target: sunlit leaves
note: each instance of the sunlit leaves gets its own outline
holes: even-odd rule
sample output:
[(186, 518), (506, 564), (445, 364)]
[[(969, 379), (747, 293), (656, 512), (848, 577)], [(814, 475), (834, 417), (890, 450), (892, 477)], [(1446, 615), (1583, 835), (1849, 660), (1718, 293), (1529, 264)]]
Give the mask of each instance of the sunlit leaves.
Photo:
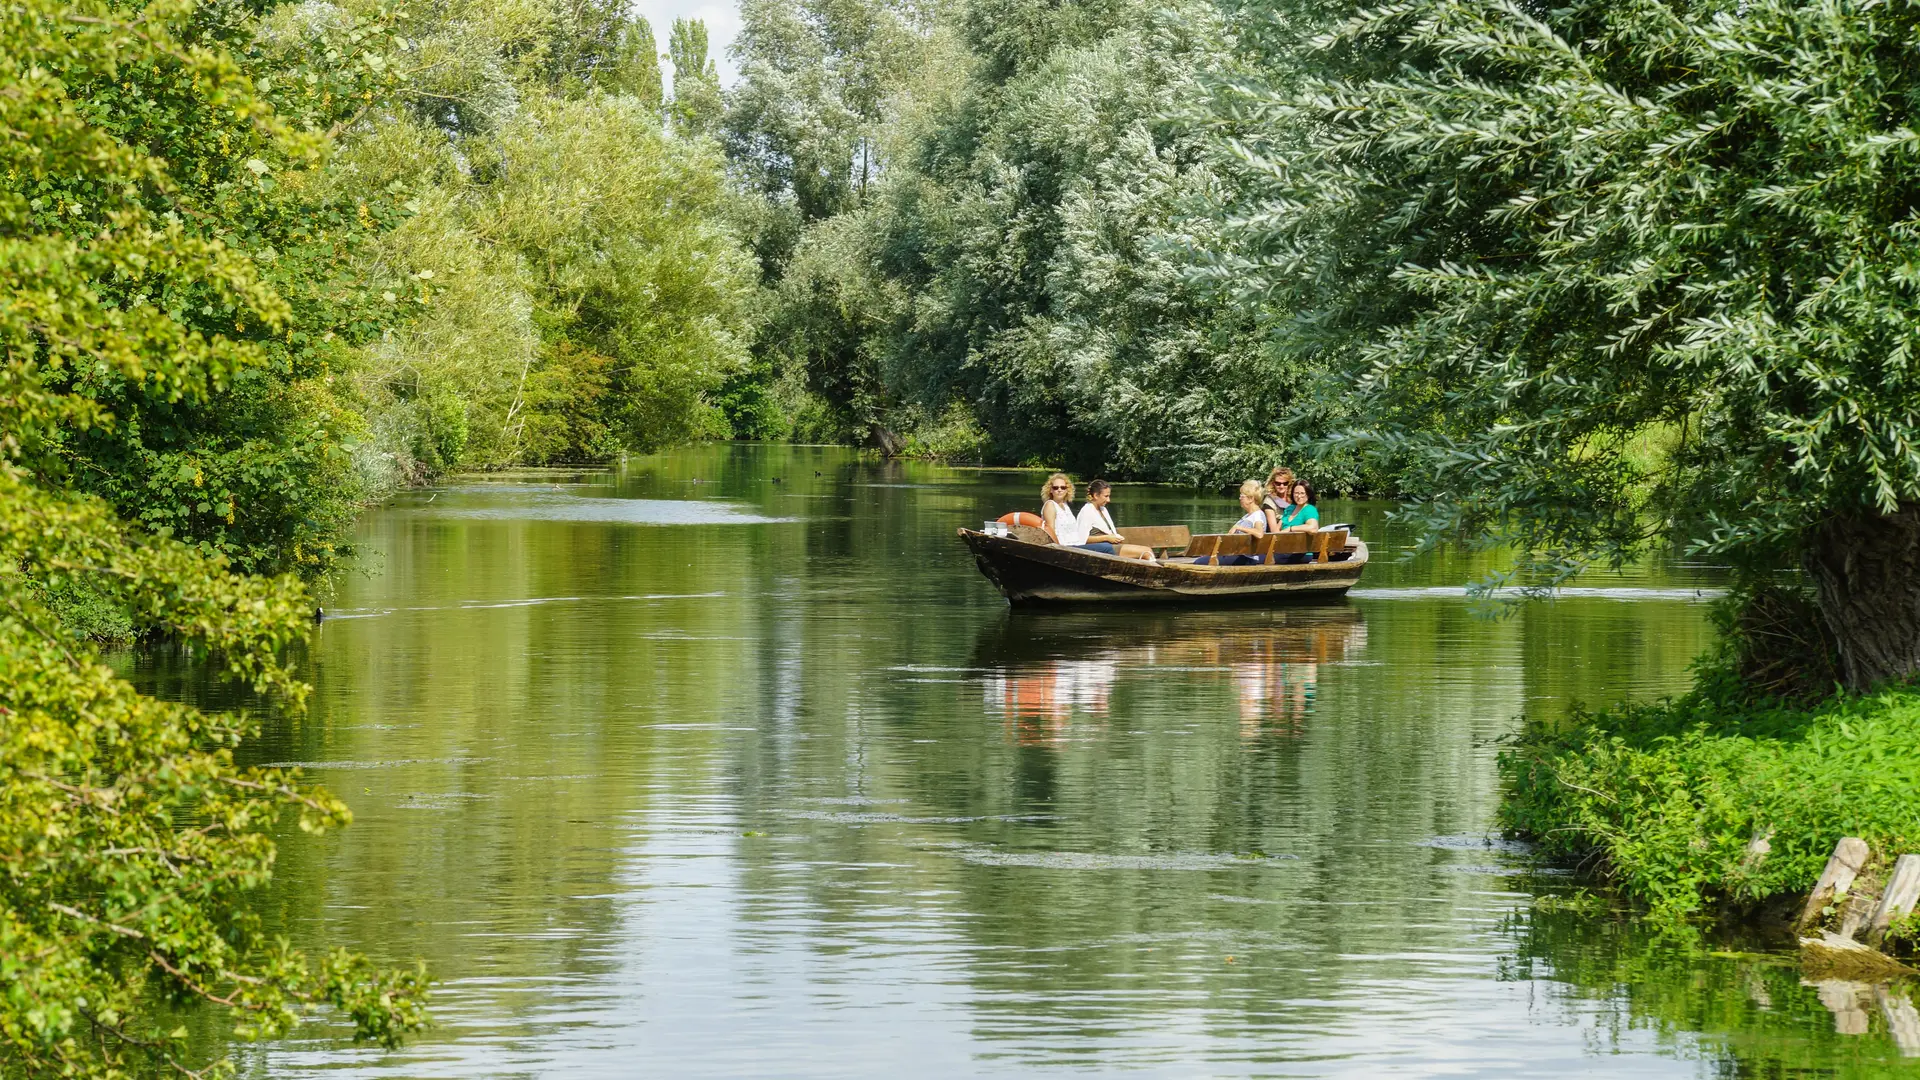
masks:
[[(202, 225), (231, 205), (219, 185), (182, 185), (172, 169), (226, 169), (259, 194), (271, 172), (247, 161), (305, 160), (314, 143), (287, 130), (227, 53), (202, 39), (196, 4), (164, 2), (133, 8), (31, 1), (0, 12), (1, 119), (16, 136), (0, 142), (7, 181), (0, 190), (0, 493), (0, 1058), (9, 1076), (123, 1075), (190, 1066), (179, 1033), (155, 1024), (156, 1003), (200, 1000), (221, 1004), (259, 1035), (284, 1031), (307, 1007), (328, 1003), (351, 1012), (364, 1035), (389, 1040), (420, 1023), (421, 973), (372, 976), (344, 956), (319, 969), (261, 935), (243, 900), (271, 876), (274, 825), (288, 813), (316, 832), (347, 823), (345, 805), (281, 770), (236, 768), (232, 755), (252, 724), (144, 696), (117, 677), (46, 599), (82, 587), (128, 615), (137, 628), (169, 636), (249, 687), (265, 705), (297, 707), (306, 692), (278, 656), (306, 631), (312, 603), (297, 579), (239, 576), (220, 558), (121, 522), (98, 500), (48, 486), (46, 463), (75, 430), (121, 422), (99, 391), (115, 380), (163, 404), (198, 404), (260, 369), (267, 359), (255, 336), (287, 328), (292, 311), (249, 254)], [(192, 490), (205, 484), (205, 469), (175, 460), (155, 465), (153, 475)], [(186, 103), (174, 114), (143, 107), (161, 96)], [(105, 93), (122, 95), (140, 114), (105, 106)], [(211, 514), (214, 499), (203, 493), (193, 508)]]

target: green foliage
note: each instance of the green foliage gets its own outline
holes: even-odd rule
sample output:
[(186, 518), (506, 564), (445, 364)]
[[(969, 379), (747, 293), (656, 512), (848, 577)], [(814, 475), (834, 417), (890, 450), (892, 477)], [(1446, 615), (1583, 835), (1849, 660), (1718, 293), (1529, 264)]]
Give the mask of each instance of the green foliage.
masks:
[[(1913, 736), (1920, 727), (1920, 694), (1902, 686), (1868, 697), (1840, 698), (1809, 710), (1774, 701), (1726, 702), (1736, 697), (1722, 675), (1710, 675), (1695, 692), (1681, 699), (1584, 716), (1565, 727), (1531, 726), (1499, 759), (1509, 792), (1501, 812), (1504, 826), (1539, 840), (1547, 852), (1600, 857), (1619, 886), (1660, 913), (1679, 916), (1717, 902), (1746, 903), (1810, 889), (1838, 837), (1861, 836), (1878, 852), (1908, 850), (1920, 836), (1920, 753)], [(1755, 837), (1766, 837), (1771, 850), (1760, 858), (1748, 853)]]
[(580, 0), (571, 7), (561, 7), (559, 23), (564, 29), (553, 37), (549, 78), (564, 91), (590, 88), (613, 94), (633, 97), (644, 108), (655, 112), (663, 106), (664, 97), (656, 39), (647, 20), (632, 13), (627, 5), (616, 0)]
[[(0, 96), (6, 183), (0, 186), (0, 338), (8, 359), (0, 368), (0, 1057), (9, 1076), (127, 1075), (183, 1067), (181, 1035), (155, 1026), (153, 1005), (202, 1000), (231, 1011), (244, 1035), (284, 1032), (305, 1005), (328, 1003), (352, 1016), (360, 1035), (390, 1043), (422, 1023), (423, 974), (374, 972), (346, 953), (315, 964), (262, 934), (244, 899), (271, 875), (274, 825), (290, 811), (309, 832), (346, 824), (346, 807), (285, 770), (236, 768), (232, 753), (254, 723), (144, 697), (111, 673), (81, 636), (108, 623), (175, 636), (269, 701), (298, 706), (306, 691), (275, 656), (304, 633), (313, 604), (297, 578), (241, 576), (221, 550), (301, 543), (248, 518), (243, 538), (216, 534), (193, 545), (120, 521), (103, 500), (63, 485), (72, 473), (141, 501), (142, 470), (162, 472), (156, 491), (216, 488), (166, 523), (191, 536), (210, 513), (239, 528), (243, 507), (215, 515), (213, 496), (310, 481), (310, 448), (259, 444), (252, 464), (211, 453), (230, 433), (155, 447), (152, 413), (271, 401), (289, 338), (308, 324), (273, 283), (272, 261), (247, 245), (292, 220), (274, 195), (321, 147), (289, 129), (229, 46), (235, 32), (219, 12), (173, 1), (127, 7), (29, 2), (0, 15), (7, 93)], [(120, 474), (76, 454), (77, 438), (127, 430), (132, 416), (144, 424), (114, 446), (159, 456), (120, 463)], [(236, 430), (285, 431), (257, 415), (235, 419)]]
[[(223, 258), (247, 261), (253, 287), (275, 294), (272, 318), (255, 317), (242, 298), (223, 294), (214, 277), (125, 274), (101, 262), (78, 264), (100, 306), (124, 313), (156, 308), (186, 335), (244, 343), (268, 362), (226, 374), (201, 397), (182, 396), (179, 388), (105, 367), (55, 365), (45, 371), (49, 386), (97, 405), (97, 420), (54, 428), (22, 458), (43, 481), (101, 495), (125, 516), (225, 555), (244, 569), (317, 575), (332, 564), (341, 530), (362, 494), (339, 443), (357, 424), (330, 392), (324, 369), (342, 342), (367, 339), (377, 328), (346, 267), (374, 224), (349, 202), (315, 194), (322, 142), (287, 138), (286, 116), (321, 124), (334, 116), (299, 90), (304, 78), (274, 79), (287, 70), (277, 49), (259, 47), (243, 8), (196, 8), (177, 17), (180, 48), (219, 53), (259, 110), (289, 105), (271, 114), (231, 109), (207, 79), (175, 61), (122, 59), (78, 38), (39, 58), (47, 67), (23, 74), (27, 82), (58, 88), (73, 120), (102, 137), (145, 149), (165, 170), (164, 180), (40, 154), (16, 156), (0, 185), (18, 208), (17, 224), (82, 244), (125, 228), (120, 216), (136, 204), (183, 242), (218, 245)], [(309, 83), (346, 99), (380, 83), (367, 67), (355, 65)], [(371, 49), (382, 29), (376, 25), (342, 32)]]
[[(1215, 82), (1235, 66), (1232, 29), (1208, 7), (1105, 0), (1061, 4), (976, 0), (944, 19), (926, 19), (913, 8), (753, 0), (741, 39), (742, 83), (729, 97), (728, 148), (736, 168), (767, 206), (754, 245), (771, 286), (755, 348), (781, 376), (804, 383), (824, 430), (845, 441), (865, 441), (875, 424), (907, 432), (962, 405), (987, 438), (981, 452), (991, 460), (1066, 462), (1085, 470), (1206, 483), (1263, 472), (1280, 458), (1307, 464), (1292, 444), (1345, 422), (1351, 411), (1305, 394), (1319, 369), (1294, 355), (1264, 348), (1256, 309), (1192, 281), (1189, 252), (1226, 243), (1210, 206), (1234, 198), (1241, 180), (1204, 113)], [(1380, 490), (1389, 477), (1344, 449), (1314, 459), (1315, 476), (1330, 490)]]
[(712, 135), (717, 131), (724, 109), (716, 66), (709, 56), (707, 31), (703, 21), (676, 18), (669, 37), (669, 56), (674, 72), (673, 98), (669, 112), (678, 130), (690, 136)]
[[(726, 430), (710, 399), (741, 365), (749, 264), (730, 233), (735, 204), (711, 144), (669, 134), (647, 75), (658, 67), (638, 54), (646, 25), (610, 9), (475, 4), (411, 15), (388, 110), (369, 115), (347, 133), (326, 178), (334, 191), (397, 193), (403, 212), (357, 263), (382, 296), (393, 327), (342, 362), (351, 402), (365, 417), (366, 436), (353, 457), (356, 468), (376, 491), (452, 469), (546, 460), (598, 460)], [(457, 98), (457, 107), (425, 113), (411, 103)]]
[[(751, 189), (791, 210), (801, 222), (812, 222), (859, 206), (877, 175), (887, 98), (910, 82), (913, 65), (925, 57), (913, 9), (896, 3), (867, 0), (748, 0), (741, 5), (742, 27), (734, 45), (741, 64), (741, 83), (728, 97), (724, 124), (729, 155)], [(769, 264), (776, 270), (788, 248), (780, 248)]]
[[(1909, 278), (1916, 142), (1893, 102), (1914, 94), (1920, 72), (1905, 57), (1920, 9), (1867, 3), (1581, 3), (1547, 12), (1518, 5), (1419, 0), (1358, 14), (1296, 57), (1295, 78), (1243, 89), (1228, 109), (1258, 188), (1250, 192), (1214, 270), (1271, 306), (1284, 349), (1337, 360), (1346, 377), (1332, 390), (1368, 419), (1339, 437), (1403, 459), (1431, 484), (1426, 519), (1435, 530), (1512, 540), (1552, 576), (1594, 558), (1619, 563), (1659, 537), (1758, 566), (1780, 565), (1831, 514), (1892, 509), (1920, 495), (1913, 378), (1906, 356), (1917, 318)], [(1636, 453), (1648, 432), (1666, 435), (1665, 453)], [(1284, 23), (1291, 10), (1260, 3), (1249, 7)]]
[(955, 401), (941, 414), (930, 416), (918, 410), (911, 410), (906, 413), (901, 456), (969, 462), (980, 461), (988, 444), (988, 436), (977, 424), (970, 410)]

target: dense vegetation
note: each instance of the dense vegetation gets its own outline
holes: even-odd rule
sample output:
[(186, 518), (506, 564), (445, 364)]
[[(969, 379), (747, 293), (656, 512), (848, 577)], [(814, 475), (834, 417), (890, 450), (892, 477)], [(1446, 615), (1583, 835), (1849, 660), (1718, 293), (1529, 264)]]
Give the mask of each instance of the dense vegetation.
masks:
[[(796, 433), (1202, 483), (1226, 482), (1284, 459), (1334, 489), (1403, 493), (1426, 535), (1512, 551), (1508, 580), (1539, 588), (1664, 547), (1731, 566), (1725, 657), (1695, 697), (1662, 709), (1605, 713), (1565, 737), (1540, 733), (1511, 759), (1514, 826), (1600, 852), (1631, 888), (1668, 911), (1804, 886), (1841, 830), (1913, 837), (1920, 819), (1898, 799), (1835, 794), (1842, 777), (1874, 783), (1913, 764), (1895, 753), (1915, 724), (1903, 692), (1803, 707), (1835, 693), (1863, 694), (1920, 671), (1920, 402), (1910, 352), (1920, 334), (1914, 277), (1920, 6), (1839, 0), (1682, 3), (1588, 0), (1560, 7), (1419, 0), (1377, 8), (1296, 0), (1227, 0), (1217, 5), (973, 0), (949, 18), (924, 18), (917, 8), (763, 0), (751, 12), (727, 124), (732, 165), (767, 204), (753, 243), (768, 291), (756, 340), (756, 369), (782, 383)], [(1763, 871), (1738, 861), (1755, 830), (1779, 834)], [(878, 39), (918, 52), (904, 72), (862, 51)], [(826, 143), (793, 134), (791, 117), (840, 117)]]
[[(329, 1000), (389, 1040), (418, 1021), (416, 976), (375, 976), (346, 956), (315, 969), (258, 936), (240, 900), (271, 868), (270, 827), (287, 810), (315, 828), (345, 821), (344, 807), (286, 775), (234, 769), (230, 752), (250, 724), (155, 702), (108, 674), (86, 639), (163, 633), (207, 649), (277, 709), (302, 693), (279, 660), (359, 505), (449, 469), (594, 459), (705, 436), (825, 439), (1199, 483), (1237, 479), (1284, 459), (1336, 491), (1409, 492), (1430, 536), (1513, 546), (1519, 578), (1539, 585), (1664, 544), (1733, 565), (1732, 666), (1751, 687), (1805, 697), (1870, 689), (1920, 669), (1920, 447), (1912, 374), (1920, 7), (1860, 2), (1588, 0), (1561, 8), (1416, 0), (1376, 10), (1305, 0), (975, 0), (943, 10), (886, 0), (746, 0), (738, 85), (723, 93), (699, 23), (670, 28), (671, 101), (652, 28), (609, 0), (440, 0), (432, 4), (32, 0), (0, 19), (6, 50), (0, 381), (0, 860), (0, 1030), (8, 1072), (53, 1074), (159, 1060), (174, 1052), (146, 1006), (197, 995), (275, 1031), (293, 1002)], [(1772, 801), (1751, 783), (1857, 763), (1867, 714), (1895, 741), (1911, 713), (1894, 698), (1762, 721), (1715, 714), (1710, 693), (1659, 713), (1617, 713), (1528, 751), (1515, 823), (1600, 844), (1624, 876), (1666, 907), (1790, 886), (1841, 821), (1826, 803)], [(1744, 882), (1668, 848), (1719, 850), (1755, 827), (1794, 833), (1763, 876)], [(1648, 833), (1681, 791), (1695, 832)], [(1608, 796), (1591, 805), (1567, 793), (1576, 771)]]
[[(1513, 789), (1502, 813), (1508, 827), (1541, 839), (1550, 852), (1583, 856), (1597, 852), (1622, 888), (1665, 914), (1685, 914), (1714, 902), (1746, 907), (1781, 894), (1802, 894), (1814, 882), (1839, 836), (1861, 836), (1885, 861), (1920, 842), (1920, 754), (1912, 736), (1920, 726), (1920, 697), (1899, 688), (1804, 709), (1777, 701), (1749, 701), (1723, 680), (1710, 680), (1678, 701), (1614, 709), (1558, 729), (1535, 727), (1503, 755), (1502, 767)], [(1764, 856), (1749, 849), (1755, 839), (1767, 841)]]
[[(301, 567), (331, 536), (300, 507), (326, 504), (295, 485), (330, 481), (342, 467), (323, 429), (336, 421), (301, 333), (348, 334), (356, 298), (330, 291), (331, 262), (308, 230), (330, 212), (306, 195), (326, 147), (273, 106), (240, 56), (251, 34), (237, 12), (166, 3), (136, 9), (30, 1), (1, 17), (5, 182), (0, 184), (0, 341), (0, 672), (0, 1070), (11, 1076), (123, 1075), (185, 1069), (185, 1027), (161, 1022), (166, 1003), (211, 1002), (230, 1010), (246, 1033), (278, 1033), (321, 1002), (345, 1011), (362, 1036), (392, 1042), (421, 1023), (424, 979), (418, 972), (378, 972), (344, 951), (315, 963), (264, 933), (244, 900), (272, 871), (274, 825), (291, 814), (307, 832), (346, 824), (347, 808), (286, 770), (235, 767), (233, 750), (258, 720), (209, 714), (139, 694), (105, 665), (68, 619), (87, 596), (136, 628), (168, 633), (271, 703), (297, 707), (305, 691), (277, 655), (306, 630), (312, 607), (298, 578), (237, 572)], [(348, 250), (364, 229), (349, 215), (337, 232)]]
[[(264, 932), (247, 898), (270, 878), (281, 823), (316, 832), (348, 823), (347, 807), (289, 770), (236, 767), (234, 749), (264, 721), (298, 711), (306, 693), (284, 655), (311, 627), (309, 583), (337, 564), (351, 515), (391, 486), (447, 468), (595, 457), (724, 430), (708, 394), (741, 366), (753, 265), (728, 224), (733, 206), (717, 146), (718, 88), (698, 25), (676, 26), (670, 49), (682, 69), (675, 101), (665, 102), (651, 29), (618, 6), (462, 3), (422, 7), (33, 0), (0, 18), (6, 168), (0, 174), (0, 336), (0, 961), (0, 1072), (13, 1077), (200, 1071), (171, 1007), (199, 1002), (231, 1013), (243, 1034), (276, 1034), (322, 1004), (344, 1011), (362, 1036), (391, 1043), (423, 1023), (424, 975), (379, 971), (347, 952), (311, 961)], [(210, 714), (142, 694), (104, 665), (90, 638), (161, 635), (234, 678), (253, 704), (243, 715)]]
[[(1215, 81), (1236, 63), (1221, 14), (1201, 4), (977, 2), (944, 21), (915, 21), (912, 8), (758, 0), (738, 45), (743, 80), (730, 99), (728, 130), (732, 160), (770, 207), (756, 247), (770, 286), (757, 344), (764, 363), (788, 381), (797, 434), (1207, 484), (1263, 470), (1297, 438), (1331, 428), (1342, 406), (1304, 400), (1307, 370), (1298, 359), (1264, 347), (1257, 309), (1194, 278), (1190, 249), (1224, 243), (1213, 207), (1239, 188), (1235, 163), (1205, 114)], [(1383, 487), (1388, 477), (1345, 451), (1319, 454), (1319, 475), (1336, 487)], [(813, 129), (792, 130), (792, 116), (836, 116), (832, 140)]]

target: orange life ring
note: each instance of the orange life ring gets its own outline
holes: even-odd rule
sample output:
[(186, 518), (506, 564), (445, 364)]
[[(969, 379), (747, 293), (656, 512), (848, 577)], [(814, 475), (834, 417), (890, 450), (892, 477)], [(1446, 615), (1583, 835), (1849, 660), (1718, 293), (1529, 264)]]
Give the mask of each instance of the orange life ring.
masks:
[(1038, 515), (1028, 512), (1020, 511), (1006, 514), (997, 519), (999, 523), (1009, 525), (1025, 525), (1038, 528), (1044, 528), (1044, 520)]

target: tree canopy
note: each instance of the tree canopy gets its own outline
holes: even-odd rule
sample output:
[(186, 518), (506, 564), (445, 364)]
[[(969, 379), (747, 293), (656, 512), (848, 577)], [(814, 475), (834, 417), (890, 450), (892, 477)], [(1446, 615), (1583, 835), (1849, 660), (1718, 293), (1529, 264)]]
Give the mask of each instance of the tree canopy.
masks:
[[(330, 1003), (352, 1016), (360, 1035), (391, 1042), (422, 1022), (423, 974), (379, 971), (344, 951), (316, 964), (265, 935), (243, 901), (271, 873), (274, 824), (291, 812), (309, 832), (346, 824), (347, 808), (287, 770), (235, 767), (232, 750), (257, 720), (213, 715), (139, 694), (106, 667), (50, 600), (79, 585), (111, 599), (138, 625), (203, 650), (266, 701), (297, 708), (305, 691), (277, 654), (305, 631), (312, 605), (297, 578), (240, 575), (218, 543), (184, 544), (161, 526), (130, 526), (86, 491), (51, 485), (77, 457), (75, 435), (110, 435), (154, 409), (195, 408), (275, 366), (277, 353), (261, 344), (292, 327), (296, 312), (256, 260), (206, 227), (211, 220), (247, 223), (282, 181), (315, 164), (321, 147), (279, 116), (226, 47), (224, 25), (197, 20), (194, 4), (162, 3), (136, 8), (34, 1), (0, 15), (8, 94), (0, 95), (7, 182), (0, 186), (1, 335), (7, 360), (0, 372), (0, 777), (0, 1058), (11, 1076), (123, 1075), (186, 1067), (182, 1031), (158, 1026), (155, 1004), (196, 1000), (228, 1007), (248, 1033), (282, 1032), (308, 1003)], [(233, 161), (192, 154), (223, 142), (250, 156)]]
[(1865, 642), (1893, 630), (1870, 593), (1912, 613), (1912, 503), (1920, 493), (1914, 382), (1906, 356), (1916, 332), (1911, 260), (1916, 145), (1904, 104), (1920, 86), (1903, 47), (1916, 28), (1914, 9), (1855, 3), (1590, 3), (1539, 13), (1517, 4), (1418, 3), (1354, 15), (1317, 40), (1304, 83), (1251, 88), (1235, 103), (1254, 129), (1279, 136), (1238, 143), (1260, 185), (1246, 195), (1213, 271), (1273, 312), (1279, 346), (1348, 374), (1339, 392), (1370, 420), (1326, 437), (1393, 453), (1423, 479), (1423, 511), (1436, 532), (1514, 542), (1550, 581), (1594, 558), (1616, 563), (1661, 540), (1762, 574), (1806, 559), (1849, 681), (1863, 686), (1920, 664), (1911, 632), (1900, 656)]

